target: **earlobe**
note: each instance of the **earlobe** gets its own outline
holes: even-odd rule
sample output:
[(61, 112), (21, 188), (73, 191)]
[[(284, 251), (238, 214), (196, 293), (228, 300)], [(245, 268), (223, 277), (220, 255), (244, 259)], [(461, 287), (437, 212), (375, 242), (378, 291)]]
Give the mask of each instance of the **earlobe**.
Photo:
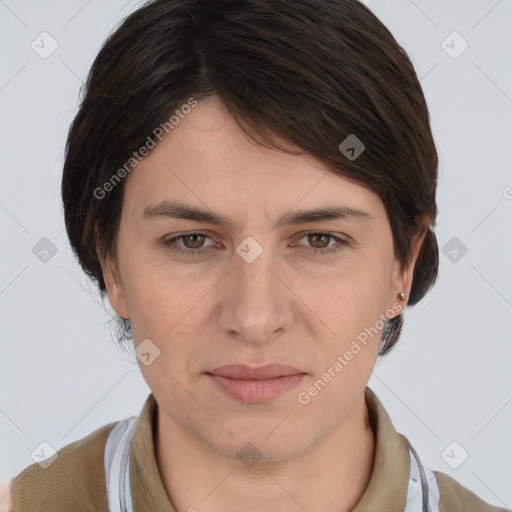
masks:
[(120, 274), (115, 263), (109, 260), (107, 261), (101, 260), (102, 271), (109, 302), (113, 310), (115, 311), (117, 315), (123, 318), (129, 318), (129, 314), (126, 305), (123, 286)]
[(110, 305), (117, 315), (123, 318), (129, 318), (128, 310), (127, 310), (123, 287), (118, 264), (117, 259), (111, 255), (102, 251), (102, 246), (100, 242), (100, 236), (96, 225), (94, 232), (96, 254), (101, 266), (103, 278), (105, 285), (108, 298)]
[(397, 316), (406, 306), (409, 291), (406, 287), (407, 279), (406, 277), (407, 269), (401, 270), (399, 261), (395, 258), (393, 265), (392, 277), (389, 284), (388, 303), (387, 307), (389, 312), (392, 310), (396, 312), (390, 318)]

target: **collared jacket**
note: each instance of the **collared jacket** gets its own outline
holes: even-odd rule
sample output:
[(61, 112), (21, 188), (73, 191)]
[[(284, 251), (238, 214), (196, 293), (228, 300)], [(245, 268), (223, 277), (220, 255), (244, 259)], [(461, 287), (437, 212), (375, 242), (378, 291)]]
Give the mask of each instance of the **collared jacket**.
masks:
[[(58, 457), (46, 468), (35, 462), (3, 485), (5, 490), (0, 491), (0, 512), (109, 512), (109, 494), (113, 493), (112, 489), (107, 490), (105, 455), (109, 437), (113, 430), (124, 422), (113, 422), (96, 430), (86, 437), (65, 446), (58, 451)], [(366, 386), (365, 397), (376, 438), (374, 465), (369, 483), (353, 512), (399, 512), (417, 509), (411, 506), (411, 484), (419, 480), (411, 477), (412, 460), (409, 442), (406, 437), (396, 431), (384, 407), (370, 388)], [(157, 403), (151, 393), (147, 398), (139, 416), (132, 419), (131, 439), (128, 452), (129, 468), (126, 475), (133, 512), (176, 512), (165, 490), (156, 462), (154, 438)], [(490, 505), (448, 475), (438, 471), (427, 470), (437, 493), (437, 505), (431, 505), (431, 511), (448, 512), (512, 512), (511, 510)]]

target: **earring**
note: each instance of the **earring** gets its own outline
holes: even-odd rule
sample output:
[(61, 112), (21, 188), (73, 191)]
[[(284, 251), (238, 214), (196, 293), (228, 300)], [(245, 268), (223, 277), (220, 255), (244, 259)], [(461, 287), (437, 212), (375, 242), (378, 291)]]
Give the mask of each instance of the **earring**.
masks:
[(403, 292), (399, 292), (397, 295), (397, 299), (401, 301), (404, 300), (405, 300), (405, 294)]

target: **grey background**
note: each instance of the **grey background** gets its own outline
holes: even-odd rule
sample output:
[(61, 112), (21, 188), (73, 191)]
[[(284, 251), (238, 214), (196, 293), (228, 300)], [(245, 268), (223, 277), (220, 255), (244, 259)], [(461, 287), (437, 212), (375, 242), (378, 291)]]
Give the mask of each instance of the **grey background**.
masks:
[[(512, 0), (365, 1), (410, 55), (424, 88), (440, 158), (437, 234), (441, 252), (440, 275), (434, 290), (419, 304), (408, 311), (402, 339), (390, 356), (377, 364), (369, 384), (386, 407), (398, 431), (405, 434), (430, 468), (445, 472), (494, 505), (512, 507), (512, 335), (512, 157)], [(135, 363), (136, 359), (117, 352), (107, 322), (109, 318), (93, 285), (88, 281), (72, 255), (65, 233), (60, 198), (60, 183), (66, 132), (77, 109), (79, 86), (105, 38), (123, 17), (132, 12), (139, 3), (113, 0), (34, 1), (0, 0), (0, 93), (1, 161), (0, 216), (2, 240), (0, 285), (1, 337), (0, 380), (0, 480), (13, 476), (33, 462), (31, 454), (43, 440), (58, 449), (113, 421), (138, 414), (149, 391)], [(58, 42), (58, 49), (44, 60), (30, 46), (44, 30)], [(456, 440), (470, 455), (456, 470), (448, 465), (445, 449)], [(56, 253), (43, 262), (31, 250), (45, 236), (55, 245)], [(458, 58), (448, 55), (463, 48), (461, 40), (449, 35), (456, 30), (470, 46)], [(454, 449), (451, 460), (459, 460), (460, 448)]]

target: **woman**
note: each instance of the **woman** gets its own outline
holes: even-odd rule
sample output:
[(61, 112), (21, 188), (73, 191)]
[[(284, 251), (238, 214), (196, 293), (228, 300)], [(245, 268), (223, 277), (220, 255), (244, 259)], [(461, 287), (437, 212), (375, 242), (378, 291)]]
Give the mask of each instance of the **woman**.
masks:
[(143, 376), (152, 390), (139, 416), (112, 423), (61, 449), (55, 459), (30, 466), (11, 481), (9, 510), (201, 511), (266, 510), (306, 511), (505, 511), (488, 504), (446, 474), (425, 467), (406, 437), (396, 432), (384, 408), (367, 384), (377, 358), (389, 353), (400, 337), (403, 309), (420, 301), (434, 284), (438, 267), (438, 247), (433, 229), (436, 217), (437, 155), (424, 96), (410, 60), (384, 25), (359, 1), (279, 0), (156, 0), (132, 13), (106, 42), (92, 66), (81, 106), (68, 135), (62, 187), (67, 233), (82, 267), (109, 299), (135, 349)]

